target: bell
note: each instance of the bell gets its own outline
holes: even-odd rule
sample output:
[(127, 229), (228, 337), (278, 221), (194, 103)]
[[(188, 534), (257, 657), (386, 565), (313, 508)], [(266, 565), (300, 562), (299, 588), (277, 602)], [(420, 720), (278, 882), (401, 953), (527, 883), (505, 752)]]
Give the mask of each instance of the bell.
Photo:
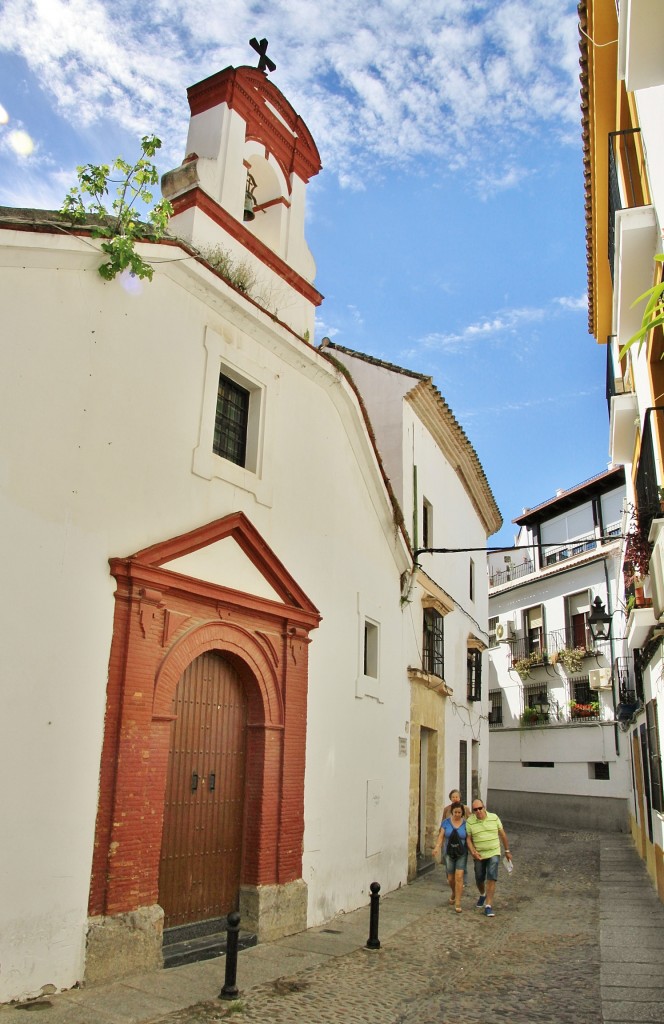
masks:
[(243, 219), (244, 222), (249, 222), (255, 219), (254, 209), (256, 201), (253, 193), (256, 187), (256, 182), (252, 175), (248, 173), (246, 182), (244, 206)]

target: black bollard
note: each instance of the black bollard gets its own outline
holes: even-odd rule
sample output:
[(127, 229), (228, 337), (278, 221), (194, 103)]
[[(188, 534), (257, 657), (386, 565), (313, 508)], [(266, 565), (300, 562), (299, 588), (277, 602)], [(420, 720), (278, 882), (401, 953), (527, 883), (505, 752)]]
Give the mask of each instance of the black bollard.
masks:
[(366, 946), (368, 949), (380, 949), (380, 942), (378, 936), (379, 918), (380, 884), (373, 881), (370, 885), (370, 931)]
[(239, 992), (236, 983), (240, 916), (239, 912), (231, 912), (227, 918), (227, 945), (225, 971), (225, 981), (218, 998), (232, 1001), (238, 997)]

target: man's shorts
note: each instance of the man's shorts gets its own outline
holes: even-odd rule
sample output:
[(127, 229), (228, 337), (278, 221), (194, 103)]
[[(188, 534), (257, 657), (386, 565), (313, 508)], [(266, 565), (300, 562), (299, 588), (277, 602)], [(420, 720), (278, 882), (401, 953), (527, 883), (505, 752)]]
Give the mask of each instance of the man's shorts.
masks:
[(500, 861), (500, 856), (497, 855), (492, 857), (478, 861), (474, 860), (474, 865), (475, 879), (477, 883), (484, 884), (486, 880), (497, 881)]

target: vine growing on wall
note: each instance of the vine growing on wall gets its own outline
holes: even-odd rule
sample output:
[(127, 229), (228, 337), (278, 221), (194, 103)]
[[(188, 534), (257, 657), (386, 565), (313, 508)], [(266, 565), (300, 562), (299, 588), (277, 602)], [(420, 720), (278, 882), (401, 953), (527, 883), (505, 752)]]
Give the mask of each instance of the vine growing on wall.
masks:
[[(136, 251), (136, 242), (142, 240), (158, 240), (164, 235), (173, 209), (169, 201), (163, 198), (153, 205), (153, 194), (150, 188), (159, 182), (158, 172), (152, 160), (162, 142), (153, 134), (142, 138), (140, 156), (133, 165), (118, 156), (112, 166), (88, 164), (77, 167), (78, 183), (69, 190), (60, 211), (61, 215), (75, 225), (86, 222), (92, 217), (97, 219), (92, 236), (104, 238), (101, 248), (108, 258), (98, 268), (100, 275), (106, 280), (111, 280), (125, 270), (140, 278), (153, 279), (154, 268)], [(138, 220), (138, 208), (140, 204), (148, 208), (148, 224)], [(106, 206), (110, 186), (115, 186), (115, 197), (112, 201), (110, 211)], [(111, 177), (117, 171), (119, 176)]]

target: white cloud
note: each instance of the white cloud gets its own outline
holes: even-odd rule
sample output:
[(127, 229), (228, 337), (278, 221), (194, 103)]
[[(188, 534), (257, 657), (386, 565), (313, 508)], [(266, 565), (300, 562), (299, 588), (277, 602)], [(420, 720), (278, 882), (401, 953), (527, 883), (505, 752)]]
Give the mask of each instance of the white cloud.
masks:
[(467, 325), (456, 333), (432, 333), (419, 340), (419, 345), (426, 348), (444, 350), (450, 352), (461, 351), (470, 345), (491, 340), (507, 334), (514, 334), (522, 325), (543, 320), (546, 314), (546, 309), (524, 307), (505, 310), (491, 317)]
[[(259, 31), (270, 40), (269, 52), (278, 65), (273, 80), (292, 100), (317, 139), (324, 164), (345, 183), (356, 186), (372, 167), (400, 165), (424, 157), (445, 161), (445, 167), (485, 167), (492, 146), (497, 154), (517, 145), (519, 135), (543, 120), (561, 141), (578, 122), (578, 67), (575, 35), (576, 15), (572, 0), (556, 5), (547, 0), (375, 0), (360, 4), (355, 0), (261, 0), (249, 6), (244, 0), (158, 0), (150, 5), (128, 0), (5, 0), (0, 17), (0, 47), (22, 55), (60, 115), (79, 129), (109, 121), (136, 135), (153, 130), (166, 142), (164, 152), (174, 164), (182, 157), (187, 123), (185, 87), (230, 64), (255, 63), (255, 56), (245, 42)], [(499, 173), (497, 187), (513, 187), (520, 179), (518, 171)]]
[(572, 312), (576, 312), (581, 311), (586, 312), (588, 308), (588, 296), (586, 292), (582, 295), (577, 297), (573, 296), (565, 296), (554, 299), (554, 302), (565, 310)]
[(418, 340), (416, 344), (421, 348), (459, 352), (474, 344), (481, 342), (499, 341), (507, 336), (516, 336), (525, 325), (533, 324), (568, 313), (575, 313), (587, 310), (587, 294), (579, 297), (555, 297), (546, 307), (518, 307), (499, 311), (491, 315), (469, 324), (455, 332), (445, 333), (432, 332)]

